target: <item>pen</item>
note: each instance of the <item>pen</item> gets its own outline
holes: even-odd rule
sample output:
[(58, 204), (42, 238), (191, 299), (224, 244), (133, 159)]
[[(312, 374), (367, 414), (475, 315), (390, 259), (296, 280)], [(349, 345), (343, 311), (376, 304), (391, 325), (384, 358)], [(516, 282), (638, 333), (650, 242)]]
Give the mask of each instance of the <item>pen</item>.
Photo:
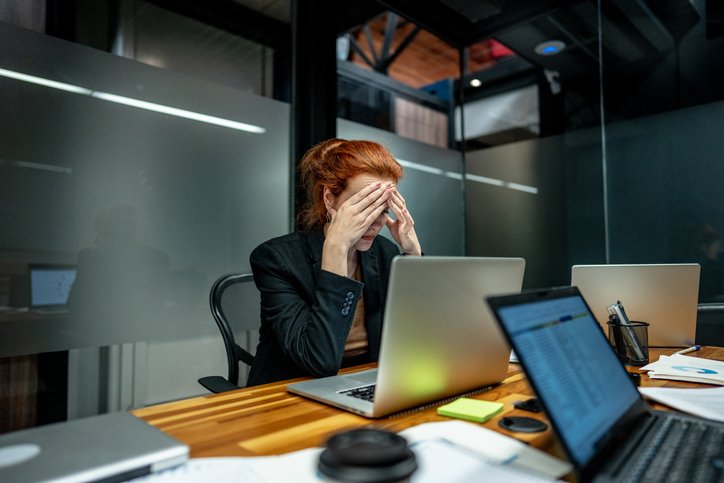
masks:
[(701, 345), (695, 345), (693, 346), (676, 352), (673, 354), (684, 354), (695, 351), (699, 350), (701, 347)]

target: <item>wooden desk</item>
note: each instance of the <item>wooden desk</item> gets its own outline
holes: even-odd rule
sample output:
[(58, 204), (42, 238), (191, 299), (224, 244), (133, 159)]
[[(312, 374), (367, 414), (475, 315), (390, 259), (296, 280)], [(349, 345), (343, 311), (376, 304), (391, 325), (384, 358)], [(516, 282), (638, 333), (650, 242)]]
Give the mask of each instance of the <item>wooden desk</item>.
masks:
[[(291, 380), (221, 394), (199, 397), (136, 410), (132, 413), (189, 445), (192, 457), (273, 455), (323, 445), (328, 437), (337, 432), (364, 426), (400, 431), (412, 426), (427, 422), (449, 420), (436, 414), (435, 405), (376, 420), (369, 419), (294, 395), (287, 393), (285, 387)], [(505, 403), (504, 414), (530, 416), (546, 421), (546, 417), (512, 408), (512, 402), (532, 393), (519, 366), (511, 363), (505, 380), (501, 385), (469, 397)], [(497, 426), (501, 415), (483, 424), (484, 427), (518, 438), (559, 457), (563, 457), (562, 452), (552, 436), (551, 429), (536, 434), (511, 433)], [(642, 386), (695, 387), (704, 385), (676, 381), (652, 380), (642, 374)], [(707, 347), (686, 355), (724, 360), (724, 348)], [(677, 349), (650, 349), (650, 359), (655, 362), (660, 354), (672, 354)]]

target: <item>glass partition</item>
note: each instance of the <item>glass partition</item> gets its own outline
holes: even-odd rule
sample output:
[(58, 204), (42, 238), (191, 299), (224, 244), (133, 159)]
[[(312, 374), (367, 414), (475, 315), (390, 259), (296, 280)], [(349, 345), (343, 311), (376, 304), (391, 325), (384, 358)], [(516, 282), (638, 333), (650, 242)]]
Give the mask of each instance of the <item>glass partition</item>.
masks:
[[(260, 242), (290, 230), (289, 105), (92, 49), (0, 23), (0, 235), (1, 359), (4, 367), (39, 368), (29, 386), (38, 389), (36, 401), (0, 403), (16, 411), (24, 403), (56, 418), (116, 409), (205, 393), (195, 378), (226, 372), (224, 349), (208, 308), (208, 293), (214, 279), (227, 272), (248, 270), (248, 254)], [(55, 368), (67, 367), (61, 382), (55, 383)], [(50, 403), (42, 388), (56, 384)]]
[[(636, 36), (630, 33), (626, 36), (610, 24), (604, 24), (600, 32), (603, 48), (603, 90), (605, 125), (606, 192), (608, 262), (615, 263), (697, 262), (701, 264), (700, 302), (724, 301), (724, 264), (721, 253), (721, 234), (724, 229), (724, 205), (721, 194), (721, 181), (724, 176), (724, 165), (719, 161), (724, 144), (719, 127), (724, 108), (724, 33), (719, 20), (723, 11), (720, 2), (694, 0), (667, 2), (661, 4), (626, 6), (630, 23), (638, 28)], [(623, 2), (601, 2), (603, 19), (622, 14)], [(625, 38), (638, 49), (622, 60), (614, 46)]]

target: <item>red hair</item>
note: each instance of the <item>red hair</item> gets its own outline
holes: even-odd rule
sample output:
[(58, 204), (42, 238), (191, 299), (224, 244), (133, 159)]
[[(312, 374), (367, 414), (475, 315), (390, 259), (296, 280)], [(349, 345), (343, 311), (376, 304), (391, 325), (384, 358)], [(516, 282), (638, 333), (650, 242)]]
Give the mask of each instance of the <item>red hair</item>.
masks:
[(321, 229), (327, 219), (327, 212), (323, 197), (325, 186), (337, 197), (346, 187), (348, 179), (361, 174), (368, 174), (379, 178), (392, 179), (395, 183), (403, 176), (403, 169), (387, 149), (375, 142), (363, 140), (330, 139), (314, 146), (307, 151), (300, 162), (299, 168), (300, 180), (306, 191), (307, 199), (305, 206), (298, 216), (299, 225), (305, 230)]

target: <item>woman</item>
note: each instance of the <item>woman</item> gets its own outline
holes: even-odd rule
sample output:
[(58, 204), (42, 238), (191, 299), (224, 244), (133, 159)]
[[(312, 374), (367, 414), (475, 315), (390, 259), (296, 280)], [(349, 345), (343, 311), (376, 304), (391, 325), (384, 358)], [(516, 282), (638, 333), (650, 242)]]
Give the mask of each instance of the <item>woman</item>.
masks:
[[(258, 246), (251, 254), (250, 261), (256, 284), (261, 294), (261, 318), (260, 339), (248, 382), (249, 386), (301, 376), (333, 376), (342, 367), (377, 360), (384, 307), (391, 261), (397, 254), (420, 256), (422, 252), (414, 228), (414, 222), (395, 184), (402, 175), (402, 168), (387, 150), (375, 142), (332, 139), (313, 146), (300, 162), (300, 175), (307, 194), (307, 203), (299, 218), (301, 230), (268, 241)], [(378, 234), (384, 226), (388, 228), (397, 245)]]

